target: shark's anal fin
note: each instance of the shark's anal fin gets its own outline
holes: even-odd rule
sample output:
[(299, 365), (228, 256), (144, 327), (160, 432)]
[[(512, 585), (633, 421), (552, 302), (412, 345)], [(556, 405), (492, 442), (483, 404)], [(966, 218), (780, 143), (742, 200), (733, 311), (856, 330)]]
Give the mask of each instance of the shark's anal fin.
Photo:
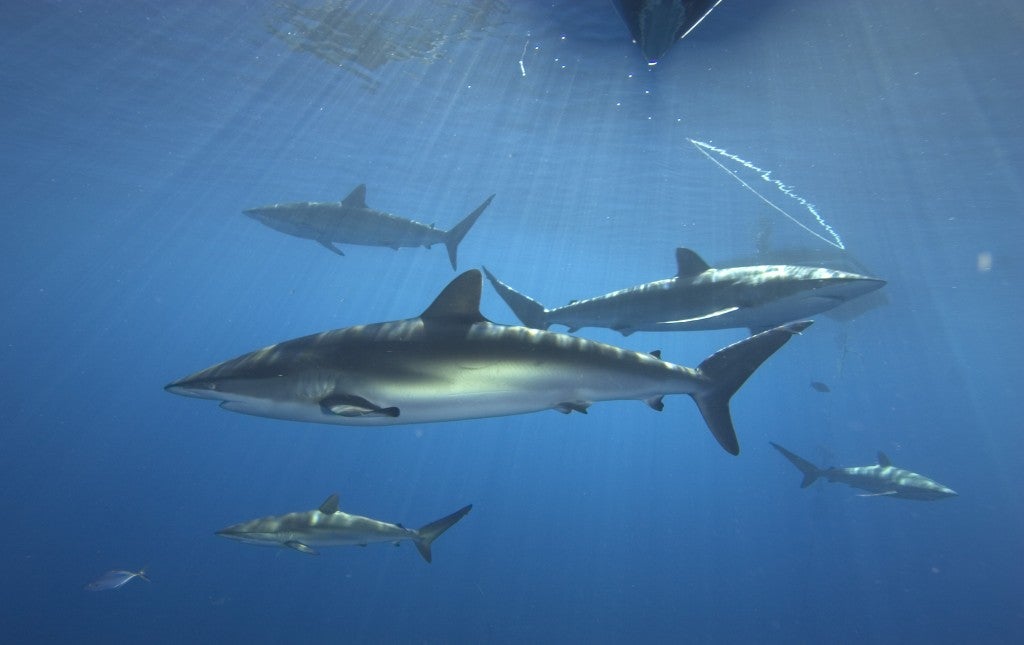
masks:
[(292, 540), (284, 543), (284, 545), (290, 548), (303, 553), (311, 555), (319, 555), (318, 552), (313, 549), (307, 545), (298, 541)]
[(330, 241), (323, 239), (318, 239), (317, 242), (332, 252), (340, 256), (346, 255)]
[(554, 409), (564, 414), (569, 414), (574, 411), (584, 414), (587, 414), (587, 409), (591, 404), (588, 402), (563, 402), (556, 405)]
[(321, 409), (325, 414), (343, 417), (397, 417), (401, 414), (398, 407), (382, 407), (356, 395), (340, 394), (335, 394), (324, 398), (320, 402)]
[(336, 493), (329, 496), (320, 506), (318, 510), (323, 514), (328, 515), (333, 515), (339, 511), (339, 495)]

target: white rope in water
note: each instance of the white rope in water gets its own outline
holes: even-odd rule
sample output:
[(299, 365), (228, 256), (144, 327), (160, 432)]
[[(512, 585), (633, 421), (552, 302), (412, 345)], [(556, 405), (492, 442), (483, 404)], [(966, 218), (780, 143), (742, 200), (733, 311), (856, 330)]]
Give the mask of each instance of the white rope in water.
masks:
[[(766, 171), (747, 161), (733, 154), (704, 142), (692, 139), (688, 139), (698, 151), (728, 174), (734, 178), (744, 187), (795, 224), (817, 238), (837, 248), (846, 250), (839, 234), (824, 220), (812, 203), (794, 193), (791, 186), (787, 186), (780, 181), (771, 177), (771, 171)], [(828, 238), (813, 230), (795, 218), (762, 195), (734, 172), (710, 155), (708, 150), (731, 160), (756, 173), (764, 180), (774, 185), (784, 194), (800, 203), (816, 220), (821, 227), (832, 239)]]

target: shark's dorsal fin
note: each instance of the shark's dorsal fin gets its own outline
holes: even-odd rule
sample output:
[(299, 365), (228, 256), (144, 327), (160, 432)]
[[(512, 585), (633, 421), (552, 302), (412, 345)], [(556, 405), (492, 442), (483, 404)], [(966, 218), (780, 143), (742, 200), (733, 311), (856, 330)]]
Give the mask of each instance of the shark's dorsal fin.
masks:
[(339, 511), (339, 495), (336, 493), (329, 496), (320, 506), (318, 510), (325, 515), (333, 515)]
[(884, 452), (880, 451), (878, 453), (878, 463), (880, 466), (887, 467), (892, 465), (891, 461), (887, 455)]
[(342, 200), (342, 204), (347, 207), (360, 208), (366, 208), (366, 184), (361, 184), (349, 193), (349, 195)]
[(710, 269), (710, 267), (697, 253), (689, 249), (683, 248), (676, 248), (677, 272), (677, 277), (687, 278), (696, 276)]
[(479, 309), (482, 285), (482, 276), (479, 270), (473, 269), (463, 273), (451, 281), (420, 316), (424, 320), (436, 319), (464, 322), (468, 325), (479, 322), (486, 322)]

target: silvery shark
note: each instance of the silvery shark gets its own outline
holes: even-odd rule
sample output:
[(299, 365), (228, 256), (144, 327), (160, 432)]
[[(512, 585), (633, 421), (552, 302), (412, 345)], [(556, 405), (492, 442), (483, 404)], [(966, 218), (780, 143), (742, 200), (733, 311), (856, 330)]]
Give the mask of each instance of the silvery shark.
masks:
[(480, 314), (482, 275), (475, 269), (455, 277), (419, 317), (398, 321), (354, 326), (286, 341), (219, 364), (173, 382), (165, 389), (178, 394), (221, 401), (222, 409), (278, 419), (342, 425), (379, 426), (460, 420), (520, 414), (552, 409), (563, 413), (584, 412), (595, 401), (641, 400), (660, 412), (664, 395), (690, 394), (715, 438), (729, 453), (738, 454), (739, 448), (729, 409), (730, 398), (759, 366), (794, 335), (812, 323), (806, 321), (780, 327), (750, 337), (714, 353), (695, 369), (660, 360), (660, 353), (640, 353), (570, 335), (492, 323)]
[(387, 247), (397, 250), (402, 247), (430, 247), (436, 244), (445, 244), (453, 270), (457, 267), (457, 252), (459, 243), (494, 198), (493, 194), (453, 228), (447, 231), (413, 220), (369, 208), (366, 204), (366, 185), (358, 185), (342, 202), (304, 202), (277, 204), (245, 210), (244, 214), (276, 230), (294, 236), (315, 241), (334, 253), (345, 255), (334, 243)]
[(833, 483), (840, 482), (869, 492), (864, 497), (882, 496), (923, 501), (930, 501), (957, 496), (955, 491), (922, 475), (893, 466), (889, 458), (882, 452), (878, 452), (878, 464), (869, 466), (819, 468), (776, 443), (769, 443), (803, 473), (804, 477), (801, 483), (801, 488), (806, 488), (822, 477)]
[(428, 563), (432, 561), (431, 543), (473, 509), (470, 504), (445, 517), (417, 529), (409, 529), (402, 526), (340, 511), (338, 494), (332, 494), (315, 510), (264, 517), (233, 525), (217, 531), (217, 535), (251, 544), (288, 547), (307, 554), (316, 555), (317, 551), (312, 547), (347, 546), (365, 546), (372, 543), (393, 543), (397, 545), (404, 540), (411, 540), (421, 555)]
[(884, 281), (857, 274), (817, 267), (770, 265), (724, 268), (712, 268), (693, 250), (678, 248), (676, 252), (677, 276), (643, 284), (550, 309), (504, 284), (485, 268), (486, 275), (498, 293), (524, 325), (544, 330), (553, 324), (565, 325), (572, 332), (584, 327), (609, 327), (627, 336), (637, 331), (694, 331), (746, 327), (753, 333), (823, 312), (856, 297), (882, 287)]

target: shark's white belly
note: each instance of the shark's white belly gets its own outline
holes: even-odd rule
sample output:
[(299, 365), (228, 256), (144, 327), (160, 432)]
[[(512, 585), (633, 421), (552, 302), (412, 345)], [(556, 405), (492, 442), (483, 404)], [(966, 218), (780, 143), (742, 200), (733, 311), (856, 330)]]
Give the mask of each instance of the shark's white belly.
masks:
[[(226, 409), (260, 416), (339, 425), (378, 426), (448, 421), (521, 414), (553, 409), (565, 404), (581, 404), (612, 400), (644, 400), (666, 394), (696, 392), (705, 385), (689, 371), (665, 369), (628, 371), (590, 366), (585, 368), (554, 365), (547, 366), (524, 362), (490, 363), (465, 361), (461, 364), (423, 365), (412, 368), (418, 377), (414, 379), (375, 378), (364, 374), (356, 381), (348, 383), (343, 379), (328, 381), (320, 377), (308, 377), (289, 384), (275, 383), (276, 395), (267, 398), (235, 395), (222, 404)], [(398, 408), (398, 415), (342, 416), (326, 412), (320, 404), (325, 397), (339, 392), (360, 397), (382, 408)]]

